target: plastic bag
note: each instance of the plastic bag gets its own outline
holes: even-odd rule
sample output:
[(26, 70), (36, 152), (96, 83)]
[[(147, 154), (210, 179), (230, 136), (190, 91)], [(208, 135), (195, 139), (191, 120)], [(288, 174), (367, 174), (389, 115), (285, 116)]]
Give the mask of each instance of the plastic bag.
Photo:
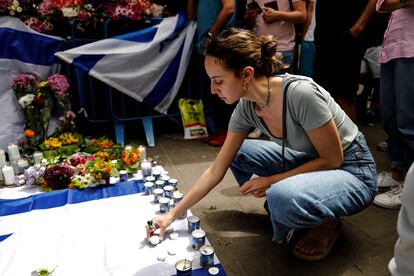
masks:
[(202, 101), (200, 100), (181, 98), (178, 102), (184, 129), (184, 139), (191, 139), (207, 137), (208, 135), (205, 118), (204, 114)]

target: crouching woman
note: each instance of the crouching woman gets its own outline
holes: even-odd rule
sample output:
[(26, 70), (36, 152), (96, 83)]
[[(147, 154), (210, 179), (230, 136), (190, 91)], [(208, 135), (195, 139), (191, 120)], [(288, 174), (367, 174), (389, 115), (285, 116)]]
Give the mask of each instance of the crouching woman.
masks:
[[(178, 215), (199, 201), (222, 180), (227, 170), (231, 169), (240, 187), (241, 194), (262, 197), (266, 196), (267, 208), (272, 222), (274, 233), (273, 240), (284, 241), (294, 229), (309, 229), (308, 233), (301, 238), (294, 247), (293, 251), (296, 256), (308, 260), (318, 260), (324, 258), (329, 252), (342, 229), (340, 216), (349, 216), (364, 210), (372, 201), (376, 193), (376, 174), (375, 163), (363, 135), (327, 91), (309, 78), (287, 74), (280, 76), (274, 75), (281, 66), (276, 54), (277, 46), (276, 38), (270, 36), (257, 37), (248, 31), (236, 29), (230, 29), (212, 37), (207, 43), (205, 51), (205, 68), (211, 80), (211, 92), (228, 104), (239, 102), (230, 120), (226, 141), (212, 164), (200, 177), (181, 202), (168, 213), (154, 219), (155, 226), (161, 228), (161, 237), (167, 226), (173, 222)], [(258, 128), (270, 138), (266, 141), (245, 139), (252, 127)]]

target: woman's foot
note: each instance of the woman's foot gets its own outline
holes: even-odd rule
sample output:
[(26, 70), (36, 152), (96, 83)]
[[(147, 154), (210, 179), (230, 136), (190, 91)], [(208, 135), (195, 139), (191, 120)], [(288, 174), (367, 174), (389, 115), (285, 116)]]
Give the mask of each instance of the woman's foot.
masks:
[(309, 232), (298, 241), (295, 246), (293, 250), (294, 255), (304, 260), (313, 261), (321, 260), (327, 256), (332, 248), (338, 237), (343, 231), (342, 223), (340, 219), (334, 220), (328, 220), (323, 224), (309, 230)]
[(377, 185), (379, 189), (390, 188), (395, 186), (402, 185), (404, 181), (404, 174), (400, 171), (396, 169), (392, 169), (389, 171), (383, 171), (378, 174), (377, 179)]

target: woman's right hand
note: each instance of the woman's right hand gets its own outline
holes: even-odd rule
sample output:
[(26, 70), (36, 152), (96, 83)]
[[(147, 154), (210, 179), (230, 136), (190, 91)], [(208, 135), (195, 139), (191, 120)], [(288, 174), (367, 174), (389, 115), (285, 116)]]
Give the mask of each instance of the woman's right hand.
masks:
[(159, 236), (160, 240), (163, 240), (164, 238), (164, 234), (166, 230), (166, 228), (176, 219), (172, 216), (171, 212), (167, 212), (169, 213), (164, 214), (153, 219), (152, 221), (155, 226), (155, 227), (160, 229), (160, 233)]

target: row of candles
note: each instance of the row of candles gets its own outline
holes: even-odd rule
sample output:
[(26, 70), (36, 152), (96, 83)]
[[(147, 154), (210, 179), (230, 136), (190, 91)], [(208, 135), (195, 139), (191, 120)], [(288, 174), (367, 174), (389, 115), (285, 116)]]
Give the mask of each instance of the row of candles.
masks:
[[(11, 185), (15, 184), (15, 175), (23, 173), (30, 165), (28, 159), (22, 158), (19, 151), (19, 147), (15, 144), (9, 144), (7, 147), (7, 151), (9, 162), (7, 162), (6, 157), (6, 152), (2, 149), (0, 149), (0, 182), (4, 182), (5, 185)], [(43, 158), (43, 152), (34, 152), (33, 155), (33, 164), (40, 164)]]

